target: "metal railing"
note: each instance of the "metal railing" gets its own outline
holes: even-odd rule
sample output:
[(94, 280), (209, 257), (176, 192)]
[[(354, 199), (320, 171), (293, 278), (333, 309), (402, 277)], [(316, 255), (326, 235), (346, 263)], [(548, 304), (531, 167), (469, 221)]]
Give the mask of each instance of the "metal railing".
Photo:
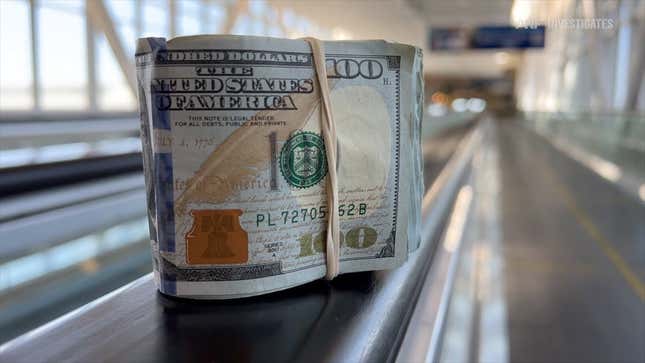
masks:
[(523, 122), (526, 126), (543, 136), (557, 148), (604, 178), (645, 202), (645, 114), (629, 113), (529, 113), (524, 115)]

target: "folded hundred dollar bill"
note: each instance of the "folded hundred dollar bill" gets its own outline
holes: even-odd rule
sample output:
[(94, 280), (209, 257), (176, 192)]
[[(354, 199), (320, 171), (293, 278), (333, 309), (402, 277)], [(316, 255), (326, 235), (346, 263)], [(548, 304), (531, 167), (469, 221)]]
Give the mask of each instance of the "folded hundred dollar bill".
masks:
[[(138, 40), (136, 60), (146, 188), (155, 280), (161, 293), (185, 297), (221, 299), (255, 295), (283, 289), (324, 277), (327, 270), (326, 248), (328, 221), (334, 212), (339, 220), (339, 273), (387, 269), (400, 266), (420, 243), (420, 212), (423, 189), (420, 137), (423, 100), (422, 53), (417, 47), (383, 41), (326, 41), (316, 59), (324, 62), (327, 78), (320, 82), (314, 63), (314, 54), (308, 41), (246, 36), (204, 35), (173, 38), (143, 38)], [(322, 130), (322, 91), (328, 92), (337, 141), (335, 166), (329, 162)], [(330, 167), (337, 172), (338, 208), (330, 208), (327, 196)]]

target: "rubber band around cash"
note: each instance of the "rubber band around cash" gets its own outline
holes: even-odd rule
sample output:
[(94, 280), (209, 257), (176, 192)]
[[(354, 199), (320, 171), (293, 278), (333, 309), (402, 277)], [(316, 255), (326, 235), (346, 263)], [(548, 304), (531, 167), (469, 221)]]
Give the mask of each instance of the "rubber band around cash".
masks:
[(323, 117), (321, 117), (321, 129), (325, 147), (328, 166), (327, 193), (328, 206), (330, 212), (328, 220), (326, 243), (326, 266), (327, 268), (326, 279), (330, 280), (337, 276), (339, 272), (340, 258), (340, 237), (338, 203), (338, 187), (336, 166), (337, 158), (337, 140), (336, 127), (331, 108), (330, 92), (327, 77), (325, 57), (323, 46), (319, 39), (308, 37), (303, 39), (311, 46), (314, 69), (320, 86), (321, 100), (321, 108), (323, 112)]

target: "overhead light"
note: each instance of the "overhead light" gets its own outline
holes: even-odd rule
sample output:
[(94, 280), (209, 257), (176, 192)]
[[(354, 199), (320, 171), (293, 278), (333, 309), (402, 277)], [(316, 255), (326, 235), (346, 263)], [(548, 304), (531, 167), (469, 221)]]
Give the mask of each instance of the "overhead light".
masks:
[(511, 14), (511, 24), (517, 27), (523, 26), (527, 26), (527, 24), (531, 16), (531, 5), (532, 7), (531, 1), (521, 0), (514, 0), (512, 7)]
[(439, 117), (443, 116), (447, 113), (446, 106), (440, 103), (432, 103), (427, 107), (427, 111), (429, 115), (435, 117)]
[(334, 27), (332, 30), (332, 38), (335, 40), (351, 40), (352, 38), (351, 34), (349, 32), (344, 29), (340, 27)]
[(466, 106), (468, 110), (474, 113), (479, 113), (484, 111), (486, 107), (486, 101), (482, 99), (478, 98), (470, 98), (467, 102)]
[(457, 99), (453, 100), (451, 105), (454, 111), (457, 112), (465, 112), (467, 109), (467, 100), (463, 98), (455, 98)]
[(434, 103), (437, 103), (446, 104), (446, 98), (447, 100), (446, 94), (445, 94), (440, 91), (437, 91), (433, 93), (431, 97), (431, 101)]

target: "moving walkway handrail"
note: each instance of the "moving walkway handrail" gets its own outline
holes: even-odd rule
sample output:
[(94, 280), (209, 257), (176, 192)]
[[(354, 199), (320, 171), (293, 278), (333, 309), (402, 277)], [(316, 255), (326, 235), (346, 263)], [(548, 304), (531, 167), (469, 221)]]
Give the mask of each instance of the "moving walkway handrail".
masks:
[(137, 189), (144, 189), (144, 183), (143, 172), (134, 172), (121, 175), (114, 176), (98, 180), (93, 180), (83, 183), (76, 183), (55, 188), (47, 188), (47, 189), (5, 198), (0, 201), (2, 208), (0, 208), (0, 223), (30, 216), (40, 213), (71, 206), (88, 201), (97, 199)]
[(65, 161), (0, 169), (0, 198), (33, 191), (46, 189), (52, 187), (112, 176), (116, 174), (128, 173), (136, 171), (142, 171), (142, 161), (140, 152), (130, 152), (125, 154), (103, 156)]
[(129, 114), (115, 114), (112, 118), (82, 119), (72, 120), (68, 119), (18, 120), (12, 118), (6, 119), (4, 113), (0, 118), (0, 197), (96, 178), (107, 177), (115, 174), (141, 170), (140, 141), (138, 140), (139, 128), (139, 121)]
[(141, 188), (108, 197), (82, 203), (31, 216), (10, 221), (0, 224), (0, 260), (7, 260), (25, 255), (31, 252), (87, 235), (93, 232), (113, 226), (117, 224), (141, 218), (145, 215), (145, 190)]
[(62, 136), (67, 137), (79, 135), (110, 134), (132, 134), (136, 136), (138, 134), (140, 125), (136, 118), (112, 118), (108, 119), (92, 119), (68, 121), (28, 121), (0, 123), (0, 142), (5, 141), (11, 141), (22, 138), (27, 139), (42, 137)]

